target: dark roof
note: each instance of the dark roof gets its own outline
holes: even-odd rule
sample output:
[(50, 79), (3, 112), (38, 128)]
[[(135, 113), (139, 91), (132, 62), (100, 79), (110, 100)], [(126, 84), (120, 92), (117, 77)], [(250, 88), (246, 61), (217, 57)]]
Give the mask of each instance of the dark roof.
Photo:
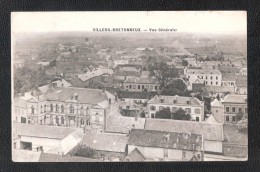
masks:
[(180, 132), (187, 133), (185, 132), (199, 134), (203, 134), (204, 139), (206, 140), (223, 141), (223, 125), (221, 124), (211, 124), (204, 122), (184, 121), (178, 120), (158, 119), (146, 119), (145, 128), (145, 129), (150, 130), (166, 131), (171, 132)]
[(121, 98), (126, 98), (141, 99), (149, 99), (155, 95), (156, 93), (140, 92), (133, 92), (125, 91), (121, 91), (120, 93), (119, 91), (118, 97)]
[(44, 95), (47, 100), (54, 101), (64, 101), (69, 100), (71, 99), (73, 95), (77, 94), (78, 96), (77, 101), (81, 103), (90, 104), (97, 104), (103, 101), (108, 99), (105, 93), (101, 92), (103, 91), (98, 89), (82, 88), (71, 87), (63, 88), (65, 87), (62, 87), (58, 88), (53, 89), (55, 90), (50, 90), (44, 94)]
[(136, 161), (140, 162), (145, 160), (146, 159), (142, 153), (137, 149), (139, 148), (135, 148), (134, 150), (127, 155), (126, 159), (128, 159), (130, 161)]
[(55, 154), (41, 153), (40, 157), (38, 162), (90, 162), (101, 161), (97, 159), (85, 158), (87, 157), (71, 156), (63, 156)]
[(149, 147), (169, 148), (171, 149), (192, 150), (202, 151), (201, 150), (202, 147), (203, 149), (202, 136), (203, 135), (199, 134), (181, 133), (171, 132), (152, 130), (132, 129), (130, 133), (128, 144), (131, 145)]

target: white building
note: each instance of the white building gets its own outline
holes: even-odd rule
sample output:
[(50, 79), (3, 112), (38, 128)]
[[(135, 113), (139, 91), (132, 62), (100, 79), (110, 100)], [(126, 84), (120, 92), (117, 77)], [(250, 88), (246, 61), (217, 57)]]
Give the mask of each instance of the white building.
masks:
[(193, 75), (195, 74), (197, 77), (203, 81), (205, 81), (205, 85), (217, 86), (221, 86), (222, 80), (222, 75), (220, 71), (218, 70), (211, 70), (195, 69), (187, 69), (187, 67), (184, 71), (184, 76), (185, 74), (187, 78), (190, 78), (192, 74)]
[(191, 115), (191, 119), (195, 121), (203, 121), (204, 119), (204, 102), (201, 101), (194, 97), (190, 97), (174, 96), (167, 96), (161, 95), (159, 96), (157, 95), (152, 98), (152, 99), (148, 101), (147, 105), (148, 113), (148, 118), (156, 118), (156, 112), (157, 112), (164, 109), (165, 108), (170, 108), (171, 112), (175, 112), (176, 111), (180, 108), (186, 111), (186, 113)]

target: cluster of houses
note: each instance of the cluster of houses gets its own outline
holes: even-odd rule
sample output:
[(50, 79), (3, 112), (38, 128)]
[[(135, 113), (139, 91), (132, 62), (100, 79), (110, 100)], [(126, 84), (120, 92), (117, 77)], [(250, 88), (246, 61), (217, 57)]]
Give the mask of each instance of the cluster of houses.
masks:
[[(107, 66), (98, 65), (94, 66), (90, 65), (69, 82), (64, 79), (59, 79), (36, 89), (25, 93), (13, 99), (13, 148), (18, 155), (20, 150), (24, 155), (27, 149), (30, 153), (34, 152), (36, 157), (34, 161), (44, 161), (49, 158), (64, 161), (110, 161), (204, 161), (204, 154), (223, 154), (224, 130), (224, 124), (234, 124), (238, 122), (236, 115), (240, 113), (244, 114), (248, 113), (247, 104), (247, 68), (243, 62), (223, 61), (198, 61), (196, 56), (183, 59), (174, 56), (166, 65), (177, 67), (181, 79), (190, 91), (211, 99), (209, 114), (205, 114), (205, 102), (193, 96), (178, 96), (160, 95), (160, 84), (157, 79), (149, 75), (149, 71), (143, 67), (148, 66), (139, 62), (141, 56), (125, 55), (126, 51), (117, 51), (116, 55), (122, 57), (118, 59), (107, 58)], [(168, 107), (172, 113), (181, 108), (192, 117), (189, 121), (169, 119), (159, 119), (156, 113)], [(81, 146), (85, 146), (96, 151), (97, 156), (79, 159), (70, 156), (70, 152)], [(78, 52), (77, 46), (59, 44), (58, 50), (63, 53), (67, 52), (71, 53)], [(100, 83), (107, 89), (89, 88)], [(151, 48), (138, 48), (137, 51), (155, 51)], [(108, 88), (118, 88), (120, 92), (111, 92)], [(103, 50), (98, 53), (102, 55), (108, 50)], [(188, 62), (187, 66), (183, 64), (184, 60)]]

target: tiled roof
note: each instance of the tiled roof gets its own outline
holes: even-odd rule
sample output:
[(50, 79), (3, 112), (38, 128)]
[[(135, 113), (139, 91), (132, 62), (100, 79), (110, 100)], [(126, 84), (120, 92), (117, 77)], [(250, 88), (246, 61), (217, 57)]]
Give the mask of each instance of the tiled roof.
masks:
[(241, 95), (229, 94), (223, 99), (222, 103), (247, 103), (245, 100), (247, 99), (247, 95)]
[(149, 99), (150, 95), (150, 93), (144, 92), (135, 92), (121, 91), (118, 95), (119, 98), (125, 98), (140, 99)]
[(188, 69), (187, 72), (187, 74), (217, 74), (218, 75), (222, 73), (218, 70), (211, 70), (197, 69)]
[[(174, 100), (177, 100), (175, 104), (180, 105), (187, 105), (187, 101), (189, 101), (190, 105), (203, 105), (203, 103), (195, 97), (185, 97), (176, 95), (174, 96), (157, 95), (155, 96), (150, 100), (147, 102), (150, 104), (154, 103), (159, 104), (174, 104)], [(163, 103), (161, 103), (161, 99), (163, 99)]]
[(146, 119), (145, 128), (145, 129), (150, 130), (155, 130), (173, 132), (193, 133), (196, 134), (203, 134), (204, 139), (206, 140), (223, 141), (223, 125), (221, 124), (211, 124), (203, 122), (183, 121), (178, 120), (158, 119)]
[(113, 70), (109, 69), (100, 69), (98, 68), (97, 70), (88, 72), (83, 74), (79, 74), (78, 77), (80, 79), (83, 81), (86, 81), (92, 78), (106, 74), (113, 74)]
[(111, 132), (123, 133), (128, 134), (129, 132), (133, 127), (137, 129), (144, 129), (145, 122), (145, 118), (140, 118), (138, 117), (136, 121), (135, 119), (137, 118), (133, 117), (119, 116), (111, 115), (108, 119), (107, 124), (106, 131)]
[(144, 84), (159, 84), (159, 82), (154, 78), (146, 78), (132, 77), (127, 77), (127, 79), (123, 82), (125, 83), (129, 83)]
[(85, 158), (87, 157), (71, 156), (63, 156), (55, 154), (43, 153), (41, 153), (40, 157), (38, 162), (95, 162), (101, 161), (97, 159)]
[(103, 94), (102, 90), (97, 89), (83, 88), (70, 87), (64, 88), (65, 87), (61, 87), (59, 88), (55, 88), (54, 90), (50, 90), (46, 93), (44, 95), (46, 98), (46, 100), (55, 101), (63, 101), (70, 100), (74, 94), (77, 94), (78, 96), (77, 100), (79, 103), (92, 104), (97, 104), (105, 100), (108, 100), (107, 96), (105, 92)]
[(82, 144), (86, 145), (96, 150), (100, 150), (114, 152), (125, 152), (126, 148), (127, 140), (127, 135), (125, 134), (104, 133), (88, 132), (86, 132), (82, 142)]
[(129, 159), (129, 161), (133, 161), (140, 162), (145, 160), (146, 159), (142, 153), (137, 149), (139, 148), (136, 148), (128, 154), (126, 158), (127, 159)]
[(150, 147), (169, 148), (171, 149), (192, 150), (196, 150), (200, 151), (203, 147), (202, 134), (198, 134), (182, 133), (163, 131), (150, 130), (132, 129), (130, 133), (129, 138), (128, 144), (131, 145)]
[(31, 124), (13, 123), (13, 132), (16, 132), (18, 135), (36, 137), (40, 137), (54, 139), (63, 139), (74, 132), (75, 131), (79, 129), (70, 128), (66, 127), (50, 126), (44, 125)]

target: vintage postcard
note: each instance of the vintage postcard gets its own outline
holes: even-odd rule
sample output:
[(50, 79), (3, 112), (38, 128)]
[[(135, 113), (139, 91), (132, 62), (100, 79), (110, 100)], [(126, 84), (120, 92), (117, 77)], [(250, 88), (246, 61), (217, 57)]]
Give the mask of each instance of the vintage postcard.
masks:
[(242, 11), (154, 11), (122, 12), (12, 12), (11, 16), (12, 58), (12, 160), (16, 162), (121, 162), (182, 161), (245, 161), (248, 157), (248, 143), (247, 60), (247, 13)]

